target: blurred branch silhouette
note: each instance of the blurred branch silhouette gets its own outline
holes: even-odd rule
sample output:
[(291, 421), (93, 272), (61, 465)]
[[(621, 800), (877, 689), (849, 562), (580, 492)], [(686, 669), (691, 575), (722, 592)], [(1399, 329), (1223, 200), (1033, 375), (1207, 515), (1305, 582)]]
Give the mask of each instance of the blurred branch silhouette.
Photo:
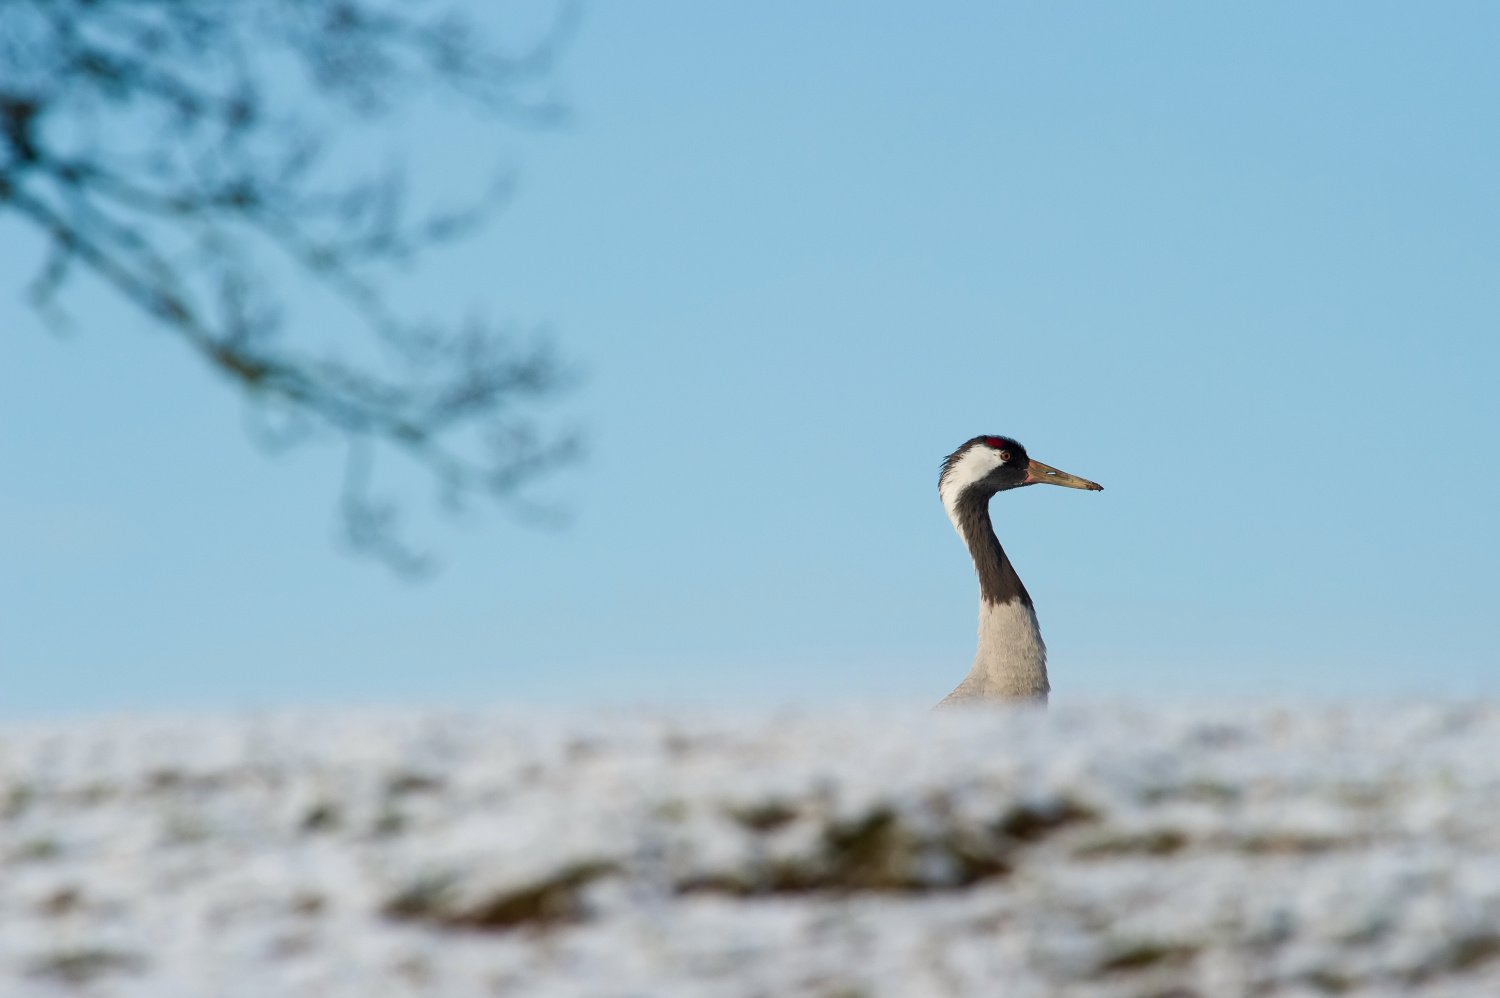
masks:
[[(516, 488), (574, 455), (572, 438), (544, 431), (533, 409), (567, 380), (559, 359), (546, 342), (474, 317), (461, 322), (417, 321), (398, 314), (381, 293), (384, 270), (479, 226), (504, 192), (503, 183), (458, 209), (420, 216), (408, 208), (410, 188), (400, 170), (338, 180), (341, 129), (377, 123), (405, 103), (421, 99), (465, 102), (479, 113), (514, 126), (548, 126), (564, 112), (549, 90), (551, 71), (572, 16), (566, 6), (542, 38), (518, 54), (505, 54), (463, 13), (410, 0), (0, 0), (0, 206), (44, 235), (48, 249), (30, 286), (30, 299), (51, 324), (66, 323), (58, 298), (78, 270), (91, 273), (188, 346), (254, 403), (259, 440), (278, 446), (329, 430), (346, 440), (348, 454), (341, 514), (346, 540), (404, 573), (419, 573), (429, 564), (396, 536), (394, 506), (372, 494), (371, 462), (381, 450), (399, 450), (431, 473), (449, 504), (482, 494), (524, 510)], [(296, 281), (311, 281), (341, 302), (351, 322), (290, 323), (284, 290)]]

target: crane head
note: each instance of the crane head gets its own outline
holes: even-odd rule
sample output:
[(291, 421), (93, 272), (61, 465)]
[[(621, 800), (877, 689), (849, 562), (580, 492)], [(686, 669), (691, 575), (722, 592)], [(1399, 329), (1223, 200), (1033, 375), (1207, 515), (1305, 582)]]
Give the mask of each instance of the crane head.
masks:
[(1092, 491), (1102, 491), (1102, 486), (1031, 459), (1022, 444), (1012, 438), (1003, 436), (985, 435), (972, 438), (945, 459), (940, 477), (939, 488), (945, 507), (952, 511), (960, 496), (972, 489), (986, 499), (998, 492), (1035, 484), (1049, 484)]

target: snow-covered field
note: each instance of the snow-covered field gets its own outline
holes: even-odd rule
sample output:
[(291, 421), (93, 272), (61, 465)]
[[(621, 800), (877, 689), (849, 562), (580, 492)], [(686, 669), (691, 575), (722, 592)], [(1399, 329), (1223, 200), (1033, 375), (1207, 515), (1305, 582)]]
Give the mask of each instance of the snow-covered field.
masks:
[(480, 996), (979, 996), (1500, 995), (1500, 708), (1488, 706), (1158, 707), (1099, 705), (941, 716), (864, 712), (704, 718), (683, 713), (341, 712), (0, 726), (0, 993), (9, 996)]

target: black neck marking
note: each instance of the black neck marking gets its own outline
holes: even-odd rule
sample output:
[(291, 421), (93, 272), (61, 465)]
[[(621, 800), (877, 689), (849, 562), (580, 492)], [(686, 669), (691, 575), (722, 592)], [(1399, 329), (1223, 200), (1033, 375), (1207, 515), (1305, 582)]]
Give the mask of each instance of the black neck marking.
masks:
[(994, 493), (976, 484), (960, 493), (955, 505), (956, 518), (975, 565), (983, 601), (992, 604), (1004, 604), (1018, 600), (1027, 607), (1033, 607), (1032, 600), (995, 535), (989, 512), (989, 501)]

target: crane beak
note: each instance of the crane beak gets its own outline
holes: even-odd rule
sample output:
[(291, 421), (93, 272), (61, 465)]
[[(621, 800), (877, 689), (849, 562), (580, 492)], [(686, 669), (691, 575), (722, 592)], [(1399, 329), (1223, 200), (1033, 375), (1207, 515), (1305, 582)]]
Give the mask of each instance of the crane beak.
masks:
[(1078, 489), (1094, 491), (1102, 491), (1103, 487), (1096, 483), (1072, 475), (1034, 460), (1030, 460), (1024, 485), (1043, 483)]

